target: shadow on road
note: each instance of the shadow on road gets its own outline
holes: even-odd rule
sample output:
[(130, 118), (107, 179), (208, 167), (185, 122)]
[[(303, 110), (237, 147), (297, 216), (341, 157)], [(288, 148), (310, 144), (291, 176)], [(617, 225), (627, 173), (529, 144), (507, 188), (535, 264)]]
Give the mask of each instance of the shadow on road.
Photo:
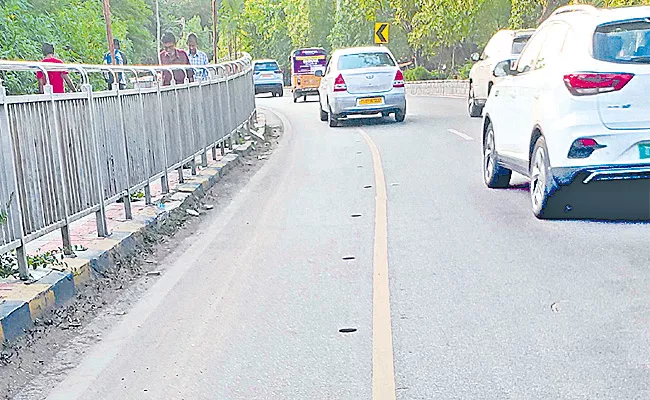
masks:
[(339, 128), (354, 127), (372, 126), (393, 125), (398, 125), (402, 126), (407, 125), (415, 121), (407, 116), (406, 121), (399, 123), (392, 117), (364, 116), (354, 117), (349, 117), (345, 119), (339, 121)]
[[(642, 181), (612, 181), (610, 182), (594, 182), (588, 185), (577, 183), (563, 188), (554, 194), (554, 214), (561, 220), (584, 220), (596, 222), (619, 223), (650, 223), (650, 183)], [(508, 190), (523, 192), (529, 192), (529, 183), (521, 183), (511, 186)]]
[(319, 99), (317, 98), (313, 98), (311, 99), (305, 100), (301, 100), (299, 99), (296, 103), (296, 104), (307, 103), (318, 103), (319, 101)]

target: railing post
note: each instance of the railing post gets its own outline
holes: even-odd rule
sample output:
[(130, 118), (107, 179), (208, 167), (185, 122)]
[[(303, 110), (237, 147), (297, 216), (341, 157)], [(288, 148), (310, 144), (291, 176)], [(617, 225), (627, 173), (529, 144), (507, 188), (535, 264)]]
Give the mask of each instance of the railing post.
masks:
[(124, 142), (124, 157), (126, 165), (125, 167), (127, 184), (125, 190), (127, 195), (122, 198), (124, 207), (125, 219), (129, 220), (133, 219), (131, 203), (131, 178), (129, 161), (128, 140), (124, 115), (124, 110), (122, 97), (123, 97), (122, 91), (117, 90), (118, 104), (118, 110), (120, 121), (120, 125), (122, 130)]
[(140, 126), (142, 134), (145, 136), (144, 145), (145, 143), (145, 166), (147, 178), (147, 182), (144, 188), (145, 196), (145, 205), (152, 205), (151, 195), (150, 178), (152, 174), (150, 162), (151, 152), (149, 145), (149, 141), (146, 137), (147, 133), (145, 118), (146, 109), (144, 101), (144, 97), (142, 93), (142, 89), (139, 83), (138, 78), (138, 74), (136, 70), (131, 70), (134, 72), (136, 80), (136, 84), (138, 91), (138, 96), (140, 104), (141, 114), (140, 119)]
[(230, 75), (226, 69), (226, 89), (227, 109), (227, 113), (228, 117), (227, 118), (228, 122), (226, 135), (228, 136), (229, 149), (232, 150), (232, 142), (230, 138), (233, 131), (232, 117), (231, 112), (230, 84)]
[(164, 114), (164, 110), (162, 98), (161, 83), (157, 76), (157, 71), (152, 69), (151, 72), (156, 81), (158, 104), (159, 102), (159, 112), (160, 122), (162, 137), (162, 141), (164, 164), (164, 172), (161, 181), (162, 193), (165, 194), (169, 193), (169, 182), (168, 175), (169, 165), (167, 151), (167, 141), (165, 129)]
[[(192, 139), (192, 150), (193, 156), (190, 164), (191, 166), (191, 173), (194, 177), (197, 175), (196, 160), (195, 152), (196, 146), (196, 139), (197, 131), (192, 120), (193, 107), (191, 86), (189, 85), (189, 81), (190, 80), (186, 79), (188, 99), (189, 107), (188, 106), (189, 111), (190, 127), (190, 136)], [(182, 137), (182, 134), (179, 136)], [(200, 130), (200, 124), (199, 127)]]
[(64, 255), (73, 255), (69, 229), (69, 221), (68, 200), (69, 190), (65, 174), (67, 164), (63, 153), (64, 143), (63, 135), (59, 127), (58, 118), (59, 114), (51, 84), (44, 85), (44, 93), (48, 94), (50, 98), (49, 103), (50, 119), (50, 130), (54, 135), (56, 143), (59, 167), (58, 170), (61, 183), (61, 198), (59, 203), (62, 209), (63, 221), (64, 225), (60, 228), (62, 240), (62, 246)]
[(98, 189), (97, 195), (100, 209), (96, 213), (96, 220), (97, 232), (99, 237), (105, 237), (109, 235), (106, 218), (104, 195), (104, 183), (101, 169), (100, 156), (97, 135), (95, 127), (95, 110), (94, 99), (92, 91), (92, 86), (89, 84), (83, 84), (81, 90), (87, 94), (88, 98), (88, 114), (90, 133), (93, 149), (93, 161), (95, 170)]
[(174, 74), (173, 70), (170, 70), (171, 76), (171, 84), (173, 88), (174, 92), (174, 97), (177, 115), (176, 121), (177, 135), (179, 139), (180, 159), (181, 163), (177, 170), (179, 178), (179, 183), (184, 183), (183, 166), (182, 137), (181, 132), (180, 109), (180, 105), (178, 95), (178, 90), (176, 86), (175, 74)]
[[(207, 156), (208, 128), (206, 122), (204, 110), (204, 105), (206, 101), (203, 91), (204, 82), (202, 81), (199, 86), (199, 96), (201, 100), (198, 106), (199, 110), (199, 130), (202, 132), (201, 137), (201, 143), (203, 150), (201, 154), (201, 165), (204, 169), (208, 164)], [(208, 73), (208, 80), (209, 78), (209, 71)]]
[(7, 219), (6, 223), (10, 224), (9, 228), (12, 232), (12, 236), (15, 240), (19, 240), (20, 244), (16, 249), (16, 257), (19, 274), (21, 280), (29, 280), (28, 264), (26, 257), (22, 208), (21, 192), (18, 188), (15, 160), (14, 156), (18, 150), (14, 145), (11, 133), (8, 111), (8, 107), (6, 101), (6, 90), (0, 79), (0, 145), (4, 152), (5, 156), (0, 157), (0, 160), (4, 160), (4, 165), (0, 165), (0, 175), (7, 183), (11, 182), (13, 191), (5, 194), (10, 198), (7, 204), (0, 204), (0, 209), (6, 206), (9, 206), (3, 211), (7, 213)]

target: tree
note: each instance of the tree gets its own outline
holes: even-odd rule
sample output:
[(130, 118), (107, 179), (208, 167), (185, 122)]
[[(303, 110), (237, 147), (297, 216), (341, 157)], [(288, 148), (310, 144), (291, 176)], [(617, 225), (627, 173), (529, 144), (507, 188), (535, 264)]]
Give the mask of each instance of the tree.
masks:
[[(44, 42), (53, 43), (58, 56), (67, 62), (86, 63), (101, 63), (107, 48), (105, 27), (101, 3), (79, 0), (45, 0), (32, 2), (25, 0), (5, 0), (0, 6), (0, 58), (19, 60), (40, 60), (42, 56), (41, 49)], [(38, 87), (33, 73), (8, 73), (3, 76), (4, 83), (10, 93), (34, 93)], [(113, 28), (116, 36), (123, 38), (126, 34), (126, 24), (117, 17), (113, 21)], [(100, 79), (99, 76), (91, 75), (91, 78)]]
[(256, 1), (247, 1), (242, 16), (242, 25), (241, 29), (242, 47), (244, 50), (249, 52), (256, 58), (270, 58), (277, 59), (283, 68), (288, 68), (288, 58), (292, 48), (291, 40), (288, 35), (288, 28), (285, 19), (286, 15), (283, 0), (258, 0)]
[(130, 63), (152, 63), (156, 61), (157, 48), (155, 37), (155, 30), (152, 31), (147, 28), (148, 23), (153, 16), (152, 9), (145, 0), (111, 0), (111, 8), (113, 16), (121, 21), (125, 24), (126, 32), (126, 36), (120, 38), (123, 44), (122, 50), (126, 52)]
[(309, 11), (309, 4), (308, 0), (284, 0), (284, 5), (285, 21), (287, 25), (288, 35), (294, 48), (306, 47), (310, 45), (309, 40), (311, 36), (311, 28)]
[(361, 7), (355, 7), (355, 1), (351, 0), (339, 0), (335, 13), (334, 22), (331, 33), (328, 37), (329, 43), (333, 49), (344, 47), (364, 45), (368, 45), (372, 42), (373, 28), (373, 24), (367, 19), (367, 15)]

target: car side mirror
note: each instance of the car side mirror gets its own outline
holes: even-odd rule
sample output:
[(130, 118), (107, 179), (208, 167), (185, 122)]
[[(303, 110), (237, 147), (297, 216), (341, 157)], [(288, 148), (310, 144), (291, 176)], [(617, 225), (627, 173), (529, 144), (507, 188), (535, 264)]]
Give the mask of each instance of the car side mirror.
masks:
[(472, 61), (476, 62), (479, 61), (480, 57), (479, 53), (472, 53), (470, 57)]
[(324, 75), (322, 70), (318, 70), (316, 71), (315, 72), (315, 76), (318, 77), (323, 77)]
[(514, 69), (514, 60), (505, 60), (496, 64), (493, 73), (494, 77), (503, 77), (508, 76), (515, 75), (516, 69)]

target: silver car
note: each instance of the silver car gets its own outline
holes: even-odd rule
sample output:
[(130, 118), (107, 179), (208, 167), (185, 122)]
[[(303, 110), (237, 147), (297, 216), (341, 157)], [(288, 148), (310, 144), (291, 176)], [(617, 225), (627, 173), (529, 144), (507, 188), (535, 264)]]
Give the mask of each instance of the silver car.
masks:
[[(321, 121), (328, 121), (331, 127), (338, 126), (340, 120), (352, 115), (365, 115), (382, 114), (384, 117), (394, 113), (396, 121), (401, 122), (405, 120), (406, 108), (405, 87), (403, 75), (392, 53), (386, 47), (365, 47), (336, 50), (332, 55), (319, 88), (320, 117)], [(322, 75), (322, 71), (317, 71), (318, 76)]]

